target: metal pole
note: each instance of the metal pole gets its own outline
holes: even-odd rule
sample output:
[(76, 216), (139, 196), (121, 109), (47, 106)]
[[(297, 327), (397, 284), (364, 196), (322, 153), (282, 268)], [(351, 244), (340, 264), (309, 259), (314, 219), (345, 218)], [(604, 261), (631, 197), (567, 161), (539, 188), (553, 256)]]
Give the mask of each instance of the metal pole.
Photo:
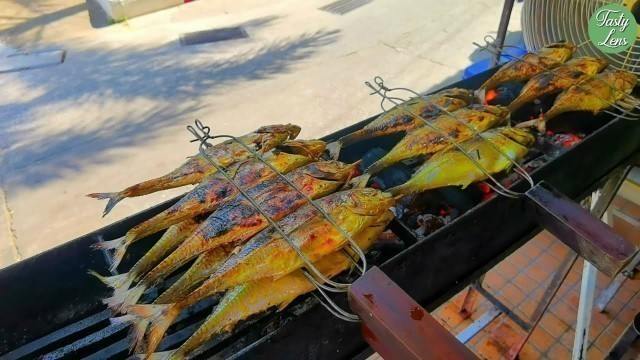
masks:
[[(597, 276), (597, 270), (591, 263), (585, 260), (583, 267), (578, 311), (573, 350), (572, 355), (572, 360), (581, 360), (586, 359), (589, 342), (589, 325), (590, 325), (595, 293), (595, 288)], [(591, 197), (591, 210), (593, 210), (601, 194), (599, 190), (594, 192)], [(605, 223), (608, 223), (608, 217), (606, 211), (603, 217)]]
[(495, 44), (498, 50), (492, 59), (490, 67), (493, 67), (497, 65), (502, 52), (502, 47), (505, 41), (508, 25), (515, 0), (505, 0), (502, 12), (499, 26), (498, 30)]

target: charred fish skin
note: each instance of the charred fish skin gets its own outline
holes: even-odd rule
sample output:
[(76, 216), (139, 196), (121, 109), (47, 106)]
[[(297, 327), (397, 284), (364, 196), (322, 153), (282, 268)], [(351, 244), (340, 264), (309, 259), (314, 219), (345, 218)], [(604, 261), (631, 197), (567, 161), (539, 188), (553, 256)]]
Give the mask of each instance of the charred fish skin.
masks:
[(526, 54), (521, 59), (515, 59), (502, 66), (495, 74), (482, 85), (480, 89), (490, 90), (508, 82), (521, 82), (526, 81), (543, 72), (561, 65), (571, 58), (576, 48), (574, 45), (567, 43), (554, 43), (538, 50), (538, 51)]
[[(268, 226), (267, 220), (243, 197), (239, 197), (217, 210), (175, 251), (165, 259), (142, 279), (141, 283), (151, 286), (194, 257), (199, 255), (208, 250), (231, 243), (238, 244), (244, 242), (250, 237)], [(295, 170), (286, 176), (309, 197), (316, 198), (326, 195), (338, 189), (350, 175), (354, 168), (355, 164), (346, 164), (335, 161), (320, 161)], [(247, 194), (274, 220), (279, 220), (307, 202), (303, 195), (293, 188), (281, 178), (275, 178), (248, 190)]]
[[(114, 249), (114, 253), (111, 259), (111, 270), (115, 270), (124, 256), (129, 245), (137, 240), (161, 230), (179, 222), (213, 210), (223, 203), (239, 194), (239, 190), (222, 174), (214, 173), (207, 177), (175, 204), (168, 209), (136, 226), (127, 232), (124, 237), (109, 241), (98, 242), (93, 248), (104, 250)], [(278, 150), (272, 150), (263, 157), (266, 163), (254, 158), (244, 160), (229, 167), (227, 172), (234, 181), (243, 189), (251, 187), (262, 181), (273, 178), (277, 175), (270, 167), (270, 165), (280, 172), (285, 173), (314, 161), (324, 150), (324, 146), (319, 146), (315, 140), (310, 142), (296, 141), (296, 148), (308, 150), (306, 155), (289, 154)], [(306, 149), (307, 144), (310, 148)]]
[[(141, 196), (160, 191), (197, 183), (209, 173), (215, 172), (215, 168), (202, 155), (198, 154), (189, 158), (186, 162), (173, 171), (166, 175), (131, 186), (119, 192), (107, 193), (95, 193), (86, 195), (92, 198), (109, 200), (104, 211), (103, 216), (107, 215), (117, 203), (125, 198)], [(240, 144), (230, 140), (215, 145), (205, 150), (206, 154), (210, 156), (218, 165), (226, 167), (251, 155), (241, 144), (245, 144), (261, 154), (272, 149), (278, 144), (289, 139), (295, 138), (301, 130), (299, 126), (288, 124), (286, 125), (275, 125), (262, 127), (252, 133), (239, 137)]]
[(596, 114), (603, 110), (611, 107), (632, 92), (637, 83), (637, 75), (623, 70), (613, 70), (604, 72), (591, 79), (588, 79), (578, 85), (574, 85), (559, 95), (550, 109), (538, 119), (521, 123), (516, 126), (520, 127), (537, 126), (539, 132), (544, 132), (548, 121), (563, 113), (574, 111), (588, 111)]
[[(300, 268), (302, 264), (295, 251), (286, 241), (278, 236), (262, 236), (258, 235), (242, 248), (238, 254), (234, 254), (203, 284), (180, 301), (172, 304), (144, 305), (135, 305), (127, 308), (127, 312), (135, 316), (149, 319), (149, 329), (146, 347), (148, 355), (154, 351), (168, 328), (182, 310), (208, 296), (242, 283), (268, 277), (278, 278)], [(336, 206), (329, 214), (343, 229), (349, 235), (355, 235), (369, 226), (394, 204), (394, 200), (389, 194), (373, 189), (366, 188), (350, 190), (329, 195), (334, 201), (322, 203)], [(345, 245), (346, 240), (337, 229), (329, 225), (327, 220), (316, 219), (303, 224), (289, 234), (295, 245), (313, 262)], [(254, 240), (265, 245), (256, 247), (252, 244)], [(339, 200), (339, 205), (334, 204)]]
[[(178, 222), (215, 209), (223, 200), (227, 200), (237, 195), (240, 191), (221, 174), (213, 174), (205, 179), (170, 208), (131, 229), (127, 234), (127, 240), (133, 241), (161, 230)], [(234, 181), (243, 188), (253, 187), (260, 182), (278, 176), (268, 165), (257, 159), (249, 159), (232, 166), (228, 172)], [(320, 147), (313, 150), (307, 155), (301, 155), (291, 154), (280, 151), (272, 151), (264, 157), (265, 161), (281, 173), (287, 173), (299, 167), (309, 164), (323, 152), (324, 148)]]
[[(172, 354), (177, 357), (183, 357), (191, 353), (216, 334), (231, 331), (234, 325), (240, 321), (275, 306), (282, 310), (298, 297), (316, 289), (313, 283), (308, 280), (300, 269), (275, 280), (266, 278), (236, 286), (228, 291), (222, 298), (212, 313), (191, 337)], [(365, 252), (369, 249), (393, 218), (393, 213), (387, 211), (372, 225), (354, 237), (356, 244)], [(331, 278), (345, 270), (351, 265), (350, 260), (340, 252), (334, 252), (320, 259), (314, 265), (326, 278)], [(356, 255), (351, 252), (352, 256)]]
[[(453, 117), (449, 115), (442, 115), (432, 120), (431, 124), (438, 129), (446, 134), (457, 142), (461, 142), (475, 134), (474, 130), (480, 132), (502, 124), (506, 123), (510, 114), (507, 108), (500, 106), (474, 105), (467, 108), (458, 110), (453, 112)], [(448, 139), (442, 136), (439, 132), (428, 126), (423, 126), (410, 132), (388, 153), (365, 170), (365, 174), (373, 175), (390, 166), (404, 160), (432, 154), (452, 145)]]
[(509, 106), (510, 111), (514, 112), (525, 104), (543, 96), (560, 92), (587, 79), (603, 70), (608, 64), (606, 60), (599, 58), (584, 57), (571, 60), (563, 65), (548, 72), (541, 73), (530, 80), (523, 88), (520, 94)]
[(155, 304), (164, 304), (176, 302), (183, 298), (200, 285), (220, 267), (233, 251), (233, 247), (221, 246), (208, 251), (200, 255), (194, 264), (190, 267), (188, 271), (181, 276), (180, 279), (173, 284), (154, 301)]
[[(438, 153), (418, 168), (410, 180), (403, 184), (387, 190), (395, 196), (405, 196), (445, 186), (459, 186), (463, 188), (474, 182), (485, 180), (487, 177), (483, 171), (461, 151), (456, 148)], [(512, 166), (511, 160), (516, 161), (524, 156), (535, 141), (535, 137), (525, 130), (506, 127), (485, 131), (481, 137), (475, 137), (462, 143), (461, 147), (481, 165), (484, 170), (491, 174), (495, 174)], [(507, 158), (494, 148), (492, 143), (510, 158)]]
[[(404, 131), (408, 131), (423, 125), (423, 120), (418, 117), (421, 117), (426, 119), (435, 117), (442, 114), (446, 111), (454, 111), (472, 104), (474, 100), (474, 95), (471, 90), (454, 88), (445, 90), (437, 94), (428, 95), (423, 98), (418, 97), (410, 99), (384, 113), (361, 129), (342, 137), (338, 140), (328, 145), (329, 154), (332, 159), (338, 159), (340, 148), (345, 147), (364, 140)], [(417, 117), (413, 114), (420, 115)]]

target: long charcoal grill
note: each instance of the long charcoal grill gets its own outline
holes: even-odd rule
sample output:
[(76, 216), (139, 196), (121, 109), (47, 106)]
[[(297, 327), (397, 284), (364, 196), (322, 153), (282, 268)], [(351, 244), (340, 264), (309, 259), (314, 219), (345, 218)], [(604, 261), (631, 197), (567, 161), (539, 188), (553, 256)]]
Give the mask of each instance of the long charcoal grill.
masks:
[[(108, 267), (102, 254), (89, 248), (99, 236), (109, 239), (120, 237), (132, 227), (164, 210), (176, 202), (176, 198), (0, 271), (0, 353), (3, 359), (60, 358), (118, 359), (128, 357), (127, 325), (109, 325), (110, 313), (100, 301), (111, 293), (104, 285), (86, 273), (90, 268), (106, 274)], [(421, 241), (402, 221), (394, 220), (390, 227), (407, 247), (392, 257), (379, 256), (377, 265), (392, 279), (428, 310), (432, 310), (496, 264), (541, 230), (528, 214), (524, 200), (499, 196), (483, 202)], [(213, 338), (196, 358), (290, 358), (294, 359), (353, 358), (368, 348), (360, 334), (360, 325), (335, 319), (308, 294), (280, 313), (270, 312), (254, 316), (236, 327), (230, 335)], [(587, 138), (531, 173), (535, 183), (544, 180), (571, 198), (580, 199), (591, 192), (618, 166), (637, 162), (640, 149), (640, 123), (626, 120), (611, 120), (611, 116), (572, 115), (554, 119), (555, 127), (590, 133)], [(183, 313), (162, 343), (159, 350), (175, 347), (193, 333), (205, 317), (209, 315), (216, 298), (210, 298)], [(340, 160), (357, 161), (372, 147), (391, 148), (402, 135), (369, 140), (344, 149)], [(129, 268), (162, 234), (156, 234), (133, 245), (124, 260), (122, 268)], [(490, 70), (449, 87), (477, 88), (496, 70)], [(367, 124), (371, 118), (327, 136), (322, 140), (334, 140)], [(337, 304), (348, 310), (347, 298), (340, 294), (333, 297)], [(528, 185), (520, 181), (512, 189), (525, 192)]]

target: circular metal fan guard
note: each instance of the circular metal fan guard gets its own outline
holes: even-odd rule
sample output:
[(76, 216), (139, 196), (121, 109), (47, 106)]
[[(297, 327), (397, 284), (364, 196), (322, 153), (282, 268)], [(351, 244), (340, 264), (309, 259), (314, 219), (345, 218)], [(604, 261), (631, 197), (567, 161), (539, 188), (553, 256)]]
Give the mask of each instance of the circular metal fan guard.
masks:
[(616, 54), (608, 54), (597, 49), (589, 39), (588, 32), (588, 21), (597, 8), (607, 4), (620, 4), (628, 8), (635, 14), (636, 9), (640, 10), (640, 0), (525, 0), (522, 11), (522, 22), (523, 36), (527, 49), (534, 50), (553, 42), (565, 40), (579, 46), (577, 56), (592, 56), (606, 58), (613, 67), (626, 70), (640, 75), (640, 43), (636, 40), (629, 50)]

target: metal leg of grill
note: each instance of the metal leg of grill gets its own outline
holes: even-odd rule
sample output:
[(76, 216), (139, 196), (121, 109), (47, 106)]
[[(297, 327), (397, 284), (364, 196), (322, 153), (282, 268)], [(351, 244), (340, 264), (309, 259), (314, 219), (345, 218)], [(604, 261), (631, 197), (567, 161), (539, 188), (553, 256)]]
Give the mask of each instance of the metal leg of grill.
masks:
[(498, 50), (494, 56), (491, 63), (491, 68), (498, 64), (502, 49), (506, 36), (508, 25), (515, 0), (505, 0), (501, 16), (501, 18), (498, 30), (495, 44)]
[[(516, 359), (520, 351), (537, 325), (577, 259), (578, 255), (574, 252), (570, 252), (560, 265), (546, 289), (543, 296), (528, 322), (522, 320), (502, 303), (483, 288), (481, 278), (475, 281), (469, 288), (462, 303), (460, 313), (464, 316), (468, 316), (471, 312), (477, 293), (481, 293), (494, 307), (457, 335), (458, 340), (464, 343), (470, 340), (494, 319), (503, 313), (515, 322), (528, 333), (519, 341), (511, 347), (506, 357), (510, 359)], [(625, 166), (614, 170), (606, 181), (598, 196), (592, 196), (591, 212), (597, 217), (602, 217), (627, 175), (631, 167)], [(593, 306), (593, 290), (595, 290), (595, 268), (589, 262), (585, 262), (585, 272), (586, 276), (582, 281), (587, 283), (581, 296), (581, 306), (583, 310), (579, 312), (578, 327), (588, 329), (590, 317), (590, 312)], [(586, 352), (586, 343), (578, 341), (578, 336), (575, 344), (581, 343), (580, 348), (584, 347)], [(588, 339), (586, 332), (580, 331), (585, 335), (580, 339)], [(638, 259), (640, 254), (633, 260)]]
[(600, 295), (596, 301), (596, 308), (601, 312), (605, 312), (606, 307), (621, 287), (626, 280), (632, 277), (637, 268), (640, 263), (640, 254), (639, 252), (632, 261), (620, 274), (616, 276), (612, 282)]

